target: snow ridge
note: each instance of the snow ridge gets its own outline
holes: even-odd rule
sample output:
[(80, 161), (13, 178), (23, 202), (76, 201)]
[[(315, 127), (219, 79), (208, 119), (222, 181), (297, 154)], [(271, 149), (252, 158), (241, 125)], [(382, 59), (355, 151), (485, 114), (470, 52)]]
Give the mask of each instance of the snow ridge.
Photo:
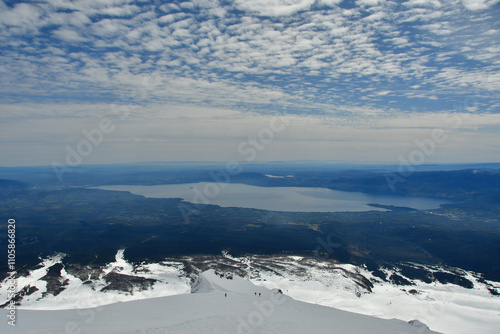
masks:
[[(233, 298), (247, 298), (261, 294), (262, 298), (270, 298), (280, 291), (291, 300), (306, 302), (389, 320), (395, 318), (408, 322), (417, 319), (426, 324), (433, 330), (445, 333), (496, 333), (500, 322), (500, 298), (489, 293), (500, 287), (499, 283), (485, 280), (477, 274), (454, 268), (443, 268), (413, 264), (405, 264), (414, 268), (450, 275), (458, 273), (472, 286), (468, 288), (459, 285), (436, 281), (426, 282), (408, 277), (398, 269), (380, 268), (378, 273), (350, 264), (342, 264), (320, 259), (297, 256), (258, 256), (234, 257), (226, 253), (221, 256), (183, 257), (167, 259), (159, 263), (130, 263), (125, 259), (123, 250), (117, 253), (115, 261), (103, 267), (80, 267), (64, 263), (64, 255), (60, 254), (46, 259), (26, 275), (17, 275), (19, 294), (20, 311), (33, 310), (61, 310), (97, 308), (110, 304), (188, 294), (199, 295), (218, 294)], [(0, 300), (7, 300), (5, 281), (0, 286)], [(420, 322), (411, 322), (416, 326)]]
[(409, 323), (398, 320), (386, 320), (352, 313), (318, 305), (301, 302), (284, 295), (278, 290), (271, 290), (257, 286), (243, 278), (211, 269), (201, 273), (193, 286), (195, 293), (112, 304), (97, 308), (69, 310), (39, 311), (35, 310), (24, 310), (16, 328), (9, 326), (1, 329), (3, 334), (18, 333), (31, 334), (59, 332), (70, 329), (72, 333), (99, 333), (103, 334), (124, 333), (232, 333), (241, 334), (258, 333), (265, 334), (285, 333), (289, 334), (316, 333), (331, 333), (333, 328), (337, 331), (345, 334), (364, 333), (387, 334), (426, 334), (435, 333), (419, 322), (415, 321)]

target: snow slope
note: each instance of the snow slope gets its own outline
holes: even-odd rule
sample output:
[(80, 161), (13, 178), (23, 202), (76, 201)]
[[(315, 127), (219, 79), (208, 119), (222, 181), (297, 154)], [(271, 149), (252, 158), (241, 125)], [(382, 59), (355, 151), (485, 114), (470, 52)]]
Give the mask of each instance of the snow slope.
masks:
[[(209, 270), (200, 274), (192, 289), (194, 293), (111, 304), (96, 308), (72, 310), (18, 310), (17, 327), (1, 324), (1, 333), (45, 334), (56, 333), (122, 334), (141, 333), (190, 333), (215, 333), (219, 334), (230, 333), (274, 333), (298, 334), (309, 333), (357, 333), (390, 334), (433, 333), (418, 321), (410, 323), (398, 320), (386, 320), (343, 311), (332, 308), (297, 301), (276, 291), (256, 286), (249, 281), (240, 277), (221, 274)], [(8, 310), (2, 310), (3, 320)]]
[[(213, 291), (247, 294), (251, 295), (257, 292), (266, 293), (273, 289), (281, 289), (285, 294), (295, 300), (385, 319), (399, 319), (406, 322), (417, 318), (435, 331), (448, 334), (466, 334), (471, 333), (496, 334), (500, 325), (500, 296), (493, 296), (488, 289), (500, 290), (500, 283), (481, 279), (477, 274), (457, 269), (425, 266), (429, 272), (461, 272), (461, 277), (467, 278), (474, 286), (469, 289), (453, 284), (443, 284), (437, 281), (427, 283), (404, 276), (402, 272), (396, 272), (402, 277), (410, 281), (412, 285), (404, 286), (376, 277), (365, 268), (348, 264), (342, 264), (316, 258), (306, 258), (298, 256), (261, 256), (233, 257), (228, 254), (220, 256), (183, 257), (167, 259), (159, 263), (148, 263), (132, 264), (126, 261), (122, 250), (117, 253), (115, 261), (103, 267), (90, 268), (65, 266), (61, 255), (45, 259), (41, 264), (26, 275), (16, 277), (18, 289), (23, 291), (19, 309), (20, 321), (34, 310), (57, 310), (82, 309), (131, 301), (189, 294), (195, 292), (215, 293)], [(234, 280), (199, 279), (200, 275), (207, 278), (211, 268), (225, 273), (227, 278), (230, 272)], [(5, 281), (0, 283), (0, 305), (7, 300), (7, 285)], [(46, 278), (55, 266), (60, 266), (59, 274)], [(64, 328), (53, 333), (79, 333)], [(388, 277), (394, 274), (394, 270), (383, 269)], [(85, 312), (72, 310), (68, 314)], [(239, 275), (248, 279), (241, 282)], [(98, 311), (88, 311), (97, 316)], [(0, 321), (0, 334), (3, 325)]]
[[(292, 268), (296, 270), (301, 267), (301, 263), (284, 259), (280, 259), (278, 266), (268, 270), (260, 270), (258, 278), (252, 280), (258, 285), (270, 288), (281, 288), (288, 295), (295, 299), (352, 312), (388, 319), (395, 318), (407, 321), (417, 318), (435, 331), (450, 334), (468, 334), (472, 333), (491, 334), (498, 334), (500, 326), (500, 296), (493, 296), (487, 289), (485, 285), (477, 280), (473, 273), (463, 271), (463, 275), (475, 284), (471, 290), (452, 284), (443, 284), (438, 282), (426, 283), (416, 280), (412, 281), (413, 285), (407, 286), (402, 286), (378, 280), (366, 269), (347, 264), (336, 264), (348, 272), (357, 272), (373, 282), (373, 287), (369, 293), (352, 284), (353, 279), (345, 275), (343, 271), (336, 273), (328, 267), (323, 267), (321, 262), (315, 263), (313, 268), (305, 269), (308, 274), (303, 278), (293, 274)], [(498, 282), (488, 282), (498, 288)], [(440, 272), (445, 272), (445, 268), (439, 268)], [(388, 277), (393, 272), (387, 272)], [(428, 270), (434, 270), (428, 266)]]

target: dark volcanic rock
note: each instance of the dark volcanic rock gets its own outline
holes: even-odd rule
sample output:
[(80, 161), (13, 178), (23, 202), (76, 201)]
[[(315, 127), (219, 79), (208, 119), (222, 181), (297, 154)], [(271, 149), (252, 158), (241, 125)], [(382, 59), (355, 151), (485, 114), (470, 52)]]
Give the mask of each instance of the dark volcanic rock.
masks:
[(441, 272), (434, 272), (433, 274), (436, 279), (441, 283), (443, 284), (447, 284), (449, 283), (461, 286), (468, 289), (472, 289), (475, 285), (469, 280), (456, 274), (447, 273)]
[(356, 273), (350, 272), (342, 268), (339, 268), (359, 286), (365, 288), (368, 292), (372, 292), (373, 287), (373, 283), (363, 275)]
[(372, 271), (372, 275), (381, 279), (384, 281), (387, 281), (387, 278), (385, 273), (379, 269)]
[(402, 285), (406, 286), (415, 285), (414, 283), (395, 273), (393, 273), (389, 278), (390, 281), (394, 284), (398, 285)]
[(126, 275), (114, 272), (112, 272), (103, 277), (109, 285), (100, 290), (104, 292), (109, 291), (120, 291), (129, 293), (133, 293), (135, 288), (140, 291), (146, 290), (151, 288), (157, 280), (141, 277)]
[[(24, 297), (25, 296), (30, 295), (39, 290), (37, 287), (33, 287), (29, 285), (24, 287), (20, 290), (20, 291), (16, 293), (15, 297), (12, 299), (14, 300), (16, 305), (20, 305), (22, 303), (20, 303)], [(0, 304), (0, 308), (3, 308), (9, 305), (10, 301), (9, 299), (7, 302), (1, 305)]]
[(69, 264), (65, 268), (66, 271), (70, 274), (78, 278), (82, 281), (93, 280), (98, 280), (102, 272), (102, 268), (99, 266), (92, 266), (88, 265), (86, 266), (74, 265)]
[(401, 265), (397, 266), (400, 268), (402, 274), (406, 277), (413, 280), (417, 279), (423, 282), (428, 283), (432, 283), (433, 281), (433, 277), (432, 272), (426, 269), (422, 268), (418, 268), (408, 265)]
[(39, 280), (45, 280), (47, 283), (47, 291), (42, 294), (42, 297), (44, 297), (48, 294), (53, 294), (51, 295), (56, 296), (63, 291), (68, 284), (69, 280), (65, 279), (61, 276), (61, 271), (65, 266), (61, 263), (57, 263), (50, 267), (46, 275)]

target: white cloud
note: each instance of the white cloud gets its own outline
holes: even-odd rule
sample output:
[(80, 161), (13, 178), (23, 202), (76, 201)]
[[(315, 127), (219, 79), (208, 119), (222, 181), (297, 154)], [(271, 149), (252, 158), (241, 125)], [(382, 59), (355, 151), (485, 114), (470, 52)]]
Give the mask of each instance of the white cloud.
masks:
[(236, 5), (241, 9), (246, 11), (259, 13), (259, 15), (270, 16), (278, 16), (291, 15), (299, 11), (309, 9), (311, 5), (316, 1), (314, 0), (254, 0), (250, 1), (244, 0), (235, 0)]
[(463, 3), (466, 8), (473, 11), (485, 10), (494, 5), (500, 2), (499, 0), (462, 0)]
[[(8, 154), (10, 164), (51, 164), (54, 160), (64, 162), (65, 145), (75, 145), (84, 138), (80, 131), (96, 127), (101, 117), (110, 117), (117, 129), (104, 137), (103, 144), (96, 148), (84, 163), (103, 163), (142, 161), (229, 160), (241, 160), (237, 150), (239, 144), (269, 126), (273, 116), (242, 112), (230, 109), (204, 108), (187, 105), (151, 105), (146, 108), (131, 106), (129, 119), (120, 120), (120, 106), (102, 104), (64, 105), (59, 104), (45, 105), (34, 104), (28, 105), (0, 105), (6, 113), (1, 115), (3, 128), (0, 134), (0, 140), (13, 140), (14, 144), (0, 148), (0, 154)], [(445, 129), (448, 140), (437, 148), (438, 152), (430, 161), (461, 161), (464, 152), (481, 150), (482, 154), (474, 157), (473, 162), (488, 156), (493, 159), (498, 158), (498, 144), (495, 140), (495, 133), (478, 134), (474, 129), (500, 125), (499, 115), (461, 114), (463, 122), (459, 129), (453, 129), (453, 123), (445, 121), (452, 115), (445, 113), (413, 113), (405, 115), (386, 115), (383, 110), (367, 110), (352, 108), (357, 116), (370, 115), (359, 121), (355, 117), (343, 118), (336, 116), (288, 116), (286, 129), (276, 134), (274, 140), (259, 156), (259, 160), (317, 159), (338, 160), (334, 157), (342, 156), (342, 160), (363, 161), (396, 161), (399, 155), (415, 148), (415, 138), (422, 140), (430, 137), (435, 128)], [(33, 115), (50, 116), (41, 118)]]
[(66, 25), (70, 25), (80, 27), (90, 24), (91, 20), (84, 14), (80, 12), (65, 13), (57, 12), (55, 13), (51, 13), (46, 19), (46, 24), (55, 25), (59, 25), (63, 26)]
[(134, 15), (140, 12), (140, 7), (133, 5), (124, 5), (126, 6), (118, 7), (110, 7), (100, 10), (100, 14), (103, 15), (114, 16), (118, 17), (129, 16)]
[(391, 93), (391, 91), (378, 91), (380, 92), (376, 92), (375, 95), (381, 96), (385, 96)]
[(181, 10), (180, 7), (175, 4), (171, 3), (172, 4), (163, 4), (157, 8), (163, 12), (167, 13), (173, 11), (179, 11)]
[(108, 37), (115, 35), (126, 35), (129, 29), (125, 26), (118, 20), (103, 19), (93, 24), (92, 29), (94, 34), (99, 36)]
[(8, 8), (2, 1), (2, 5), (0, 7), (0, 24), (8, 26), (14, 26), (21, 27), (26, 26), (30, 27), (36, 24), (45, 13), (45, 12), (41, 6), (23, 3), (16, 4), (13, 8)]
[(379, 11), (381, 12), (377, 12), (363, 19), (366, 21), (375, 21), (380, 20), (387, 17), (387, 14), (383, 12)]
[(66, 28), (60, 28), (56, 30), (53, 33), (56, 37), (64, 41), (69, 42), (83, 42), (88, 40), (88, 39), (82, 36), (76, 31), (72, 29)]
[[(52, 0), (53, 8), (36, 5), (17, 6), (12, 9), (5, 7), (0, 12), (0, 42), (5, 47), (0, 53), (2, 95), (15, 99), (15, 91), (49, 99), (52, 94), (62, 96), (108, 94), (115, 99), (143, 89), (142, 81), (148, 75), (159, 78), (157, 85), (133, 97), (139, 103), (177, 103), (271, 113), (276, 103), (287, 105), (289, 113), (346, 113), (357, 103), (365, 104), (364, 108), (357, 109), (358, 115), (373, 116), (372, 108), (388, 111), (387, 100), (403, 115), (409, 112), (402, 101), (426, 100), (431, 106), (421, 105), (422, 112), (442, 108), (444, 98), (456, 98), (466, 87), (479, 87), (480, 81), (473, 76), (490, 75), (489, 88), (492, 92), (500, 91), (500, 79), (491, 73), (499, 73), (498, 28), (490, 22), (495, 13), (465, 11), (463, 7), (446, 2), (416, 0), (408, 2), (399, 13), (387, 2), (364, 1), (375, 6), (361, 10), (357, 7), (348, 10), (335, 6), (337, 1), (323, 1), (319, 11), (309, 10), (315, 1), (238, 1), (238, 7), (247, 13), (238, 16), (216, 1), (198, 1), (180, 6), (162, 5), (158, 14), (149, 3), (132, 6), (130, 1), (75, 1)], [(10, 25), (3, 21), (4, 13), (13, 11), (26, 26)], [(478, 105), (477, 113), (494, 110), (499, 98), (490, 93), (491, 103)], [(34, 28), (27, 43), (22, 37), (29, 25)], [(474, 67), (455, 61), (459, 57), (475, 63)], [(99, 15), (117, 16), (96, 21)], [(55, 12), (59, 8), (69, 9), (73, 12)]]
[(158, 21), (159, 23), (166, 24), (174, 22), (176, 19), (177, 14), (170, 14), (162, 16), (158, 19)]
[[(413, 1), (407, 10), (393, 14), (391, 5), (384, 2), (364, 10), (376, 15), (368, 18), (357, 8), (346, 10), (335, 6), (336, 1), (328, 1), (330, 8), (320, 7), (322, 11), (308, 11), (313, 1), (245, 2), (246, 16), (235, 16), (214, 2), (196, 2), (192, 8), (204, 8), (202, 17), (172, 5), (161, 7), (161, 14), (154, 13), (148, 3), (129, 14), (116, 10), (118, 5), (98, 1), (60, 2), (59, 7), (73, 8), (73, 13), (55, 13), (44, 7), (42, 14), (33, 13), (31, 26), (37, 29), (44, 27), (49, 34), (30, 35), (38, 44), (28, 43), (13, 33), (22, 33), (21, 27), (3, 25), (0, 41), (6, 48), (0, 52), (2, 95), (15, 97), (19, 92), (50, 101), (52, 96), (74, 96), (77, 91), (83, 101), (109, 94), (116, 103), (127, 104), (131, 111), (130, 117), (86, 163), (156, 160), (224, 160), (238, 157), (236, 147), (247, 136), (254, 135), (269, 122), (270, 114), (281, 111), (294, 116), (294, 122), (261, 158), (276, 159), (305, 158), (320, 159), (341, 156), (345, 159), (391, 160), (406, 149), (412, 149), (414, 138), (425, 138), (433, 128), (447, 126), (440, 123), (442, 112), (428, 111), (426, 104), (435, 110), (452, 109), (456, 102), (464, 102), (467, 96), (477, 99), (463, 107), (463, 115), (469, 115), (458, 132), (448, 126), (447, 130), (459, 139), (450, 142), (450, 146), (461, 144), (463, 151), (447, 151), (438, 157), (457, 160), (471, 147), (484, 144), (496, 136), (486, 131), (492, 127), (499, 127), (497, 92), (500, 88), (498, 56), (497, 29), (486, 21), (489, 13), (464, 13), (444, 1), (438, 11), (436, 2)], [(113, 105), (104, 103), (86, 104), (79, 103), (57, 104), (43, 101), (34, 105), (1, 104), (2, 136), (25, 140), (23, 148), (9, 142), (9, 153), (19, 149), (18, 162), (30, 156), (39, 163), (65, 157), (61, 141), (78, 142), (81, 129), (92, 127), (96, 120), (105, 115), (113, 117)], [(472, 69), (449, 61), (458, 55), (485, 63), (484, 67)], [(125, 19), (105, 19), (94, 23), (99, 13), (109, 15), (126, 15)], [(405, 99), (418, 101), (418, 113), (400, 102)], [(13, 122), (23, 124), (23, 138), (15, 137)], [(494, 156), (497, 143), (482, 152), (482, 158)], [(403, 24), (423, 32), (417, 35), (401, 30)], [(450, 31), (445, 36), (432, 33), (443, 29)], [(463, 38), (463, 31), (471, 31), (471, 37)], [(411, 48), (399, 49), (411, 41)], [(50, 38), (51, 34), (57, 36), (62, 42)], [(36, 147), (37, 152), (31, 151), (26, 147)], [(80, 48), (71, 42), (82, 43)]]
[(440, 1), (438, 0), (410, 0), (403, 3), (403, 4), (408, 7), (427, 7), (440, 8), (442, 5)]
[(396, 45), (408, 45), (409, 41), (407, 37), (394, 37), (396, 38), (392, 38), (390, 41)]
[(334, 6), (339, 4), (344, 0), (318, 0), (318, 3), (321, 4), (333, 7)]
[(356, 1), (359, 5), (364, 6), (374, 6), (378, 5), (384, 1), (382, 0), (358, 0)]

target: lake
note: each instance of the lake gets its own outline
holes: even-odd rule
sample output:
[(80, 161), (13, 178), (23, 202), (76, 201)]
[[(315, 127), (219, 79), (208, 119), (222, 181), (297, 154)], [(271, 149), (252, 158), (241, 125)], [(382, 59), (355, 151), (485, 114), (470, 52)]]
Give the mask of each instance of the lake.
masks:
[(223, 207), (239, 207), (277, 211), (300, 212), (337, 212), (348, 211), (355, 212), (376, 210), (377, 211), (386, 211), (385, 209), (372, 207), (367, 204), (390, 205), (413, 208), (419, 210), (437, 209), (441, 204), (453, 203), (445, 200), (427, 198), (375, 195), (357, 192), (336, 191), (324, 188), (298, 187), (263, 187), (232, 183), (221, 183), (201, 182), (199, 183), (156, 185), (152, 186), (126, 185), (101, 186), (96, 188), (104, 190), (123, 191), (152, 198), (179, 198), (192, 203), (217, 205)]

